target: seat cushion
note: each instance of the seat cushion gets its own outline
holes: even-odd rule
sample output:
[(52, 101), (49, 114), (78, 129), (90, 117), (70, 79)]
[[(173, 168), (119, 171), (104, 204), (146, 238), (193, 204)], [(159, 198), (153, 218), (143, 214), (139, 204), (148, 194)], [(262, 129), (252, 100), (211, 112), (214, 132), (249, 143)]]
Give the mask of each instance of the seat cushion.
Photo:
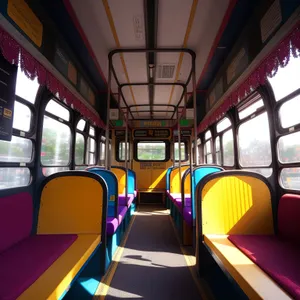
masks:
[(126, 202), (126, 198), (124, 194), (121, 194), (121, 196), (120, 194), (118, 198), (119, 202), (119, 206), (128, 206), (128, 207), (130, 206), (134, 199), (134, 195), (132, 194), (128, 194), (127, 196), (127, 200)]
[(191, 207), (184, 207), (183, 210), (183, 217), (188, 226), (192, 227), (193, 225), (191, 210)]
[(181, 199), (181, 193), (172, 193), (170, 194), (170, 198), (175, 204), (176, 200), (177, 199)]
[(77, 239), (77, 235), (37, 235), (29, 237), (8, 249), (0, 254), (0, 299), (15, 299), (20, 295), (40, 277), (75, 241)]
[(106, 223), (107, 227), (106, 226), (106, 231), (108, 235), (113, 235), (116, 231), (117, 230), (119, 225), (121, 224), (123, 219), (124, 219), (128, 209), (127, 206), (119, 206), (118, 209), (118, 216), (117, 218), (113, 217), (109, 217), (106, 219)]
[(33, 208), (32, 199), (30, 193), (22, 193), (16, 194), (6, 197), (0, 198), (0, 253), (6, 249), (26, 238), (30, 235), (32, 229), (32, 225), (33, 215), (32, 216)]
[(285, 290), (292, 296), (297, 299), (300, 299), (300, 261), (299, 257), (300, 249), (300, 245), (290, 243), (289, 241), (281, 239), (275, 236), (241, 235), (235, 235), (227, 237), (230, 241), (264, 271)]
[(188, 195), (185, 195), (184, 206), (187, 207), (191, 207), (191, 199), (190, 195), (186, 194)]
[(127, 206), (120, 206), (118, 209), (118, 217), (119, 225), (120, 225), (123, 219), (124, 219), (128, 209)]

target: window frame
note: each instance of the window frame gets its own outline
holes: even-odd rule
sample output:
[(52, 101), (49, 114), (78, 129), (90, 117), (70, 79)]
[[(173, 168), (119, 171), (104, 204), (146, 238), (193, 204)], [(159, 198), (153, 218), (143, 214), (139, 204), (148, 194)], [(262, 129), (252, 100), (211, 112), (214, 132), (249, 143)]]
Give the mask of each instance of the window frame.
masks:
[[(212, 131), (209, 127), (204, 133), (204, 141), (203, 146), (204, 152), (203, 150), (204, 163), (207, 164), (214, 164), (215, 159), (214, 158), (214, 149), (213, 136)], [(207, 153), (206, 146), (207, 142), (210, 142), (210, 146), (211, 152), (209, 153)], [(212, 154), (212, 162), (210, 163), (208, 163), (207, 158), (208, 155)], [(210, 131), (211, 135), (208, 139), (205, 139), (205, 136), (208, 131)]]
[[(43, 125), (41, 129), (41, 137), (43, 138), (44, 119), (45, 117), (46, 116), (51, 118), (58, 122), (63, 124), (69, 127), (71, 136), (70, 143), (69, 156), (69, 160), (68, 164), (64, 165), (53, 165), (49, 166), (47, 165), (43, 165), (41, 157), (41, 152), (39, 161), (41, 169), (48, 168), (64, 168), (69, 167), (69, 171), (71, 169), (72, 159), (72, 147), (75, 137), (72, 127), (73, 114), (71, 108), (65, 105), (62, 101), (58, 100), (56, 96), (52, 94), (47, 100), (44, 106), (43, 113), (41, 117), (42, 118), (42, 123)], [(51, 100), (55, 101), (69, 111), (70, 115), (70, 119), (71, 120), (67, 121), (51, 113), (46, 111), (46, 107), (47, 105)], [(41, 150), (42, 148), (42, 143), (41, 145)], [(74, 142), (74, 146), (75, 148), (75, 144)]]
[[(265, 100), (263, 95), (257, 91), (254, 91), (254, 92), (244, 99), (237, 107), (237, 115), (236, 132), (237, 154), (237, 158), (238, 168), (242, 170), (248, 169), (246, 170), (267, 169), (272, 169), (272, 173), (271, 176), (265, 178), (267, 179), (271, 178), (274, 170), (274, 165), (272, 143), (270, 118), (269, 117), (269, 113), (266, 104), (266, 100)], [(271, 152), (271, 161), (269, 165), (267, 166), (242, 166), (240, 162), (240, 155), (239, 134), (240, 126), (257, 117), (263, 114), (264, 113), (266, 113), (268, 118), (270, 135), (269, 136), (270, 140)], [(250, 106), (256, 102), (260, 100), (261, 98), (264, 104), (263, 106), (258, 108), (255, 112), (242, 119), (239, 118), (239, 110), (245, 109)]]
[[(146, 140), (142, 139), (140, 140), (135, 140), (134, 143), (134, 160), (138, 162), (166, 162), (170, 160), (170, 141), (165, 139), (157, 140)], [(138, 159), (138, 143), (150, 143), (161, 142), (165, 143), (165, 159), (163, 160), (142, 160)]]

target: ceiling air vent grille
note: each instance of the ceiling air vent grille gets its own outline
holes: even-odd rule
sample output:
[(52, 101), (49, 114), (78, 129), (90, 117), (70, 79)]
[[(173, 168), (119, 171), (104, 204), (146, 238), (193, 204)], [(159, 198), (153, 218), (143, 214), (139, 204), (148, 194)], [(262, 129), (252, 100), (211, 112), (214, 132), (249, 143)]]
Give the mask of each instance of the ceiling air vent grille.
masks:
[(156, 73), (157, 78), (164, 79), (173, 79), (175, 70), (175, 64), (164, 64), (162, 65), (158, 65), (157, 68), (157, 75)]

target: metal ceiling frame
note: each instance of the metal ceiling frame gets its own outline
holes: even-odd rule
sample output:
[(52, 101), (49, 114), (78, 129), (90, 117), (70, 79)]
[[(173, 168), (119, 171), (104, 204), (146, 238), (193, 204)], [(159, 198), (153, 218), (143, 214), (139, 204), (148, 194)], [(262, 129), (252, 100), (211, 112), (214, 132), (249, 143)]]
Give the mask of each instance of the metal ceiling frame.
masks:
[[(187, 87), (192, 79), (193, 92), (194, 120), (194, 140), (196, 146), (197, 136), (197, 117), (196, 94), (196, 55), (194, 51), (190, 49), (186, 48), (142, 48), (138, 49), (134, 48), (118, 48), (120, 49), (115, 49), (109, 52), (108, 57), (109, 62), (108, 69), (108, 80), (107, 103), (106, 137), (106, 168), (109, 169), (109, 130), (110, 108), (111, 92), (111, 88), (112, 74), (118, 86), (119, 93), (123, 100), (125, 104), (126, 114), (126, 119), (128, 122), (128, 114), (130, 113), (133, 121), (135, 119), (131, 110), (132, 106), (128, 106), (122, 90), (123, 86), (140, 86), (144, 85), (153, 87), (155, 85), (165, 85), (170, 86), (179, 85), (184, 87), (183, 92), (177, 104), (172, 116), (170, 120), (172, 120), (176, 112), (177, 114), (177, 122), (179, 119), (179, 106), (180, 104), (187, 94)], [(151, 82), (141, 83), (137, 82), (131, 83), (120, 84), (113, 63), (113, 59), (114, 55), (123, 53), (144, 53), (148, 55), (152, 53), (152, 54), (163, 53), (182, 53), (182, 52), (190, 55), (191, 59), (191, 69), (188, 77), (185, 83), (174, 83), (170, 82), (166, 83), (162, 82), (157, 83)], [(198, 151), (197, 147), (194, 147), (194, 161), (197, 166), (198, 156)], [(148, 64), (147, 73), (149, 73), (149, 69), (154, 67), (149, 65)], [(150, 105), (154, 103), (148, 103), (147, 106), (152, 106)], [(186, 100), (185, 102), (184, 109), (186, 108)], [(146, 106), (144, 105), (134, 105), (137, 106)], [(120, 104), (118, 109), (122, 110), (121, 109)], [(178, 124), (179, 127), (179, 121)]]

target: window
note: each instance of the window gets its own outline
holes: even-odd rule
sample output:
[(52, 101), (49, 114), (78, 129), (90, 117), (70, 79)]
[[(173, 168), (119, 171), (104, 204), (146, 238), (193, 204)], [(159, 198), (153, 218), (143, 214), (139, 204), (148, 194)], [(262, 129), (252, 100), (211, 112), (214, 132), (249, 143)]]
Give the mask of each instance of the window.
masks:
[(197, 141), (198, 153), (198, 163), (201, 164), (203, 163), (203, 149), (200, 137)]
[(31, 173), (30, 169), (33, 168), (34, 152), (34, 134), (33, 129), (35, 108), (33, 104), (35, 102), (36, 96), (39, 86), (37, 80), (31, 81), (18, 67), (16, 86), (16, 94), (14, 106), (13, 125), (13, 133), (11, 141), (0, 141), (0, 189), (14, 188), (29, 185), (31, 181)]
[(220, 165), (221, 163), (221, 158), (220, 143), (220, 137), (218, 136), (215, 140), (215, 145), (216, 159), (216, 163)]
[(89, 133), (89, 135), (95, 137), (95, 131), (94, 127), (90, 126)]
[(280, 122), (276, 122), (276, 129), (279, 136), (277, 143), (277, 156), (279, 164), (279, 170), (280, 174), (279, 179), (279, 183), (282, 188), (292, 190), (300, 190), (300, 116), (299, 112), (300, 102), (300, 58), (295, 58), (291, 54), (290, 60), (287, 66), (283, 68), (280, 68), (274, 77), (269, 79), (274, 95), (275, 99), (278, 103), (275, 107), (275, 114)]
[(250, 97), (246, 103), (242, 104), (238, 109), (239, 117), (244, 120), (238, 124), (238, 145), (239, 163), (242, 168), (246, 169), (266, 175), (272, 174), (272, 168), (270, 173), (270, 171), (272, 160), (272, 156), (270, 138), (270, 132), (267, 112), (265, 110), (264, 103), (260, 95), (256, 93)]
[[(121, 141), (117, 143), (118, 145), (118, 149), (116, 157), (117, 157), (117, 161), (125, 161), (125, 141)], [(129, 151), (129, 143), (127, 143), (127, 160), (129, 161), (130, 152)]]
[(231, 120), (230, 122), (229, 118), (226, 117), (220, 121), (217, 125), (216, 128), (218, 133), (222, 132), (223, 131), (229, 127), (231, 126)]
[(102, 136), (101, 135), (99, 151), (100, 165), (104, 165), (105, 163), (105, 146), (106, 148), (105, 142), (105, 138)]
[(30, 109), (27, 105), (20, 103), (22, 102), (15, 101), (14, 108), (13, 124), (13, 128), (21, 131), (28, 132), (29, 132), (31, 128), (32, 114), (31, 110)]
[(279, 101), (293, 92), (300, 88), (300, 80), (299, 82), (300, 74), (300, 61), (298, 58), (294, 58), (293, 55), (290, 55), (290, 60), (288, 64), (288, 65), (283, 68), (280, 68), (274, 77), (268, 79), (270, 83), (274, 93), (275, 99), (277, 101)]
[(210, 130), (208, 130), (205, 134), (205, 140), (209, 140), (206, 142), (205, 141), (204, 149), (205, 163), (209, 164), (213, 163), (212, 145), (212, 135)]
[(33, 104), (35, 103), (37, 92), (39, 88), (39, 83), (38, 85), (37, 79), (33, 80), (29, 79), (25, 74), (24, 71), (23, 73), (19, 67), (17, 72), (16, 91), (16, 95), (29, 102)]
[[(181, 147), (181, 161), (186, 161), (188, 160), (187, 149), (187, 144), (184, 142), (182, 142), (180, 143)], [(174, 147), (174, 151), (175, 161), (179, 161), (179, 151), (178, 142), (175, 142)]]
[(137, 145), (137, 160), (146, 161), (165, 161), (167, 158), (166, 153), (167, 151), (166, 142), (158, 141), (145, 142), (147, 141), (143, 142), (138, 142)]
[(96, 142), (94, 138), (88, 137), (87, 144), (87, 156), (86, 160), (88, 165), (95, 165), (96, 163)]
[[(43, 167), (64, 167), (62, 168), (43, 168), (43, 174), (47, 176), (58, 171), (67, 170), (69, 169), (70, 160), (71, 140), (72, 136), (70, 126), (67, 121), (70, 120), (70, 111), (54, 100), (50, 100), (46, 107), (43, 126), (42, 137), (41, 164), (42, 162)], [(52, 115), (48, 115), (49, 111)], [(53, 110), (55, 107), (55, 111)]]
[(83, 165), (84, 163), (84, 159), (85, 141), (84, 136), (80, 133), (77, 132), (76, 134), (75, 145), (75, 164), (78, 165)]
[(77, 124), (77, 129), (81, 131), (84, 131), (86, 125), (86, 121), (82, 119), (81, 118)]
[(240, 163), (242, 167), (247, 167), (268, 166), (272, 163), (271, 152), (269, 126), (268, 117), (266, 111), (264, 113), (240, 125), (238, 133), (238, 139), (240, 159)]
[(298, 96), (282, 104), (279, 109), (279, 118), (282, 128), (288, 128), (295, 125), (300, 123), (300, 116), (299, 112), (300, 104), (300, 95), (298, 95)]
[(0, 141), (0, 161), (3, 162), (8, 162), (27, 163), (31, 161), (32, 159), (33, 145), (31, 140), (29, 139), (13, 136), (11, 141), (10, 142), (6, 141)]
[(70, 119), (70, 114), (69, 110), (65, 108), (55, 101), (54, 100), (50, 100), (46, 107), (46, 111), (66, 121), (69, 121)]
[(222, 137), (222, 141), (223, 159), (223, 165), (226, 166), (233, 166), (234, 164), (234, 148), (233, 133), (232, 129), (231, 129), (224, 132)]

